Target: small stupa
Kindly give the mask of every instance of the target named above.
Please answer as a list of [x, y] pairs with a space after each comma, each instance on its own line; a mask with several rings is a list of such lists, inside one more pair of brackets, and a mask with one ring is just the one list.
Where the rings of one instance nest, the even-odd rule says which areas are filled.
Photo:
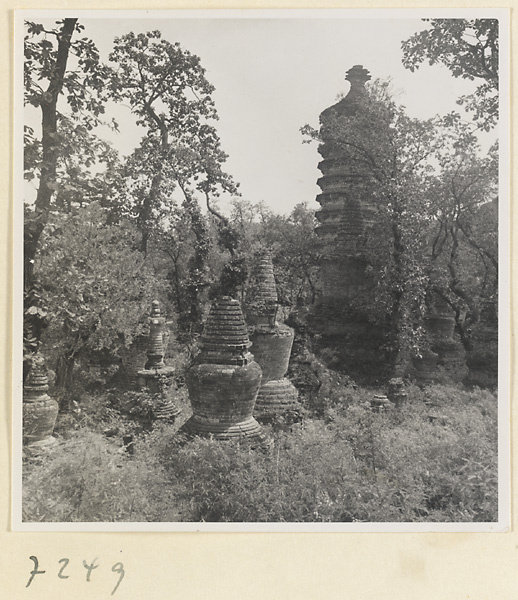
[[228, 296], [222, 296], [212, 304], [199, 344], [200, 352], [185, 378], [194, 415], [184, 424], [180, 431], [190, 435], [212, 436], [216, 439], [223, 440], [242, 437], [261, 437], [261, 427], [253, 416], [254, 408], [261, 381], [262, 372], [260, 367], [249, 350], [251, 344], [249, 340], [247, 327], [238, 301]]
[[294, 330], [276, 320], [279, 306], [271, 254], [265, 249], [259, 257], [256, 267], [256, 285], [252, 287], [247, 301], [246, 314], [254, 355], [262, 369], [263, 375], [254, 413], [258, 420], [266, 422], [288, 414], [300, 414], [301, 406], [298, 400], [298, 392], [286, 375], [294, 339]]
[[493, 388], [497, 386], [498, 382], [498, 304], [496, 299], [486, 300], [482, 305], [479, 322], [474, 327], [471, 335], [473, 346], [467, 356], [467, 364], [469, 368], [468, 381], [470, 385], [476, 385], [480, 387], [488, 387]]
[[52, 436], [58, 413], [58, 403], [48, 395], [48, 375], [44, 359], [40, 353], [36, 353], [32, 359], [32, 363], [23, 390], [23, 443], [31, 450], [36, 450], [40, 447], [44, 447], [53, 444], [57, 440]]
[[154, 417], [173, 421], [181, 411], [173, 400], [168, 397], [168, 391], [171, 387], [175, 371], [174, 367], [168, 366], [164, 362], [165, 351], [163, 342], [164, 336], [165, 319], [161, 314], [159, 301], [155, 300], [152, 304], [149, 320], [149, 332], [147, 358], [144, 369], [137, 372], [137, 384], [141, 389], [145, 389], [156, 396], [153, 411]]
[[405, 385], [403, 379], [399, 377], [391, 378], [388, 384], [388, 388], [387, 397], [397, 408], [401, 408], [407, 401], [408, 395], [405, 389]]
[[424, 385], [430, 383], [456, 383], [461, 382], [468, 376], [468, 370], [466, 362], [466, 352], [460, 340], [455, 333], [455, 320], [451, 308], [441, 299], [435, 298], [424, 323], [429, 343], [429, 347], [423, 350], [421, 356], [412, 358], [412, 374], [417, 383]]

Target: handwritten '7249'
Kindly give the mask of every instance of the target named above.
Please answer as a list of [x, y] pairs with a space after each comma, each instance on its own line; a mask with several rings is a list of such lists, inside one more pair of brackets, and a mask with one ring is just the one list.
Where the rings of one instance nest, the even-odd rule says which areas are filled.
[[[46, 573], [45, 569], [40, 571], [38, 559], [35, 555], [28, 557], [35, 563], [30, 575], [29, 579], [26, 585], [26, 588], [30, 586], [37, 575], [42, 575]], [[111, 570], [119, 575], [118, 579], [111, 593], [112, 596], [116, 591], [125, 575], [123, 563], [117, 562], [112, 566]], [[83, 560], [83, 565], [86, 570], [86, 581], [91, 582], [92, 572], [100, 566], [97, 563], [97, 557], [90, 564]], [[57, 562], [62, 565], [58, 572], [57, 577], [61, 579], [68, 579], [69, 575], [65, 575], [65, 571], [70, 561], [68, 558], [62, 558]]]

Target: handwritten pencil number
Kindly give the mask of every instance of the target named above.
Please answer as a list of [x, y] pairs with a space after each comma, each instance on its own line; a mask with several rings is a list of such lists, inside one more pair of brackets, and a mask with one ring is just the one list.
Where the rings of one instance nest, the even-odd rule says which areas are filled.
[[[111, 567], [112, 572], [117, 573], [119, 577], [111, 593], [112, 597], [114, 595], [125, 576], [124, 566], [122, 562], [117, 562]], [[34, 562], [33, 568], [30, 572], [30, 576], [25, 587], [28, 588], [32, 583], [36, 575], [43, 575], [47, 571], [39, 569], [39, 562], [37, 556], [31, 556], [28, 558]], [[83, 560], [83, 565], [87, 572], [86, 575], [86, 581], [90, 583], [93, 570], [99, 568], [97, 556], [89, 565], [86, 560]], [[66, 568], [67, 568], [71, 560], [67, 558], [61, 558], [58, 562], [61, 566], [57, 575], [59, 579], [67, 579], [71, 576], [63, 574]]]
[[30, 577], [26, 585], [26, 588], [30, 586], [35, 576], [36, 575], [43, 574], [47, 572], [38, 570], [39, 563], [38, 562], [38, 558], [34, 556], [31, 556], [28, 558], [34, 562], [34, 567], [30, 574]]
[[114, 595], [121, 582], [125, 575], [124, 566], [123, 568], [123, 563], [119, 562], [112, 566], [112, 572], [117, 573], [119, 573], [119, 578], [112, 592], [111, 591], [111, 595]]
[[63, 558], [58, 561], [59, 564], [63, 563], [62, 567], [61, 568], [58, 573], [58, 577], [61, 579], [67, 579], [70, 577], [67, 575], [63, 575], [63, 573], [64, 569], [68, 566], [69, 562], [70, 562], [68, 558]]
[[91, 574], [94, 569], [98, 568], [99, 564], [96, 564], [97, 558], [95, 558], [89, 566], [85, 560], [83, 560], [83, 565], [87, 570], [86, 581], [90, 583], [90, 578]]

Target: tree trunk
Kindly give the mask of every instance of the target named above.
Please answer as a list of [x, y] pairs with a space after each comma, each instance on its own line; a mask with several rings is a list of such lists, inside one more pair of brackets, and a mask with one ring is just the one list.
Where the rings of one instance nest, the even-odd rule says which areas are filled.
[[34, 281], [34, 262], [40, 237], [48, 220], [51, 201], [55, 186], [58, 154], [58, 148], [56, 140], [57, 128], [57, 102], [62, 89], [71, 42], [77, 19], [64, 19], [63, 24], [59, 37], [56, 60], [50, 79], [49, 86], [40, 99], [40, 105], [42, 112], [42, 163], [40, 180], [35, 205], [34, 217], [26, 223], [24, 241], [24, 283], [26, 291], [30, 289]]
[[139, 227], [142, 234], [140, 251], [146, 256], [147, 255], [150, 236], [152, 227], [151, 222], [153, 207], [157, 204], [162, 176], [160, 171], [153, 177], [149, 193], [144, 198], [139, 214]]
[[405, 329], [407, 325], [408, 317], [407, 311], [404, 305], [404, 292], [406, 285], [403, 261], [406, 252], [406, 248], [403, 238], [403, 233], [398, 219], [402, 211], [396, 198], [393, 202], [397, 210], [392, 216], [393, 251], [392, 253], [395, 269], [395, 276], [397, 285], [394, 289], [393, 293], [392, 316], [392, 333], [395, 344], [395, 350], [392, 369], [394, 377], [401, 377], [404, 375], [405, 367], [408, 361], [408, 348], [405, 342]]
[[76, 358], [74, 353], [63, 354], [59, 356], [56, 365], [56, 379], [55, 388], [57, 400], [61, 409], [65, 411], [69, 409], [69, 404], [66, 399], [68, 393], [71, 389], [73, 381], [73, 374]]
[[[452, 240], [452, 247], [449, 258], [448, 264], [448, 268], [450, 275], [449, 287], [452, 292], [466, 304], [469, 310], [467, 322], [469, 329], [477, 325], [480, 319], [480, 308], [476, 299], [463, 288], [458, 275], [457, 268], [459, 242], [458, 237], [458, 228], [451, 226], [450, 233]], [[466, 326], [459, 327], [461, 335], [461, 340], [466, 350], [470, 351], [472, 348], [472, 344], [466, 332]]]
[[[142, 235], [141, 250], [147, 256], [148, 245], [152, 227], [151, 220], [153, 208], [157, 205], [157, 201], [160, 196], [160, 186], [162, 182], [163, 176], [161, 168], [159, 167], [152, 180], [149, 193], [144, 199], [139, 215], [140, 227]], [[156, 123], [160, 131], [160, 151], [161, 155], [157, 163], [167, 160], [169, 145], [168, 139], [169, 135], [166, 124], [160, 116], [155, 111], [149, 102], [145, 101], [144, 108], [147, 113]]]

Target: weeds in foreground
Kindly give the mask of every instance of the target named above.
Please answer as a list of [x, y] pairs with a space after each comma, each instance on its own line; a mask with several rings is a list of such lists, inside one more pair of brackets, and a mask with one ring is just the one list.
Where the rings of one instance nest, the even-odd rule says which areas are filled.
[[175, 426], [159, 425], [137, 437], [134, 456], [129, 457], [119, 445], [100, 434], [80, 428], [43, 456], [24, 465], [23, 514], [26, 521], [89, 521], [346, 522], [410, 522], [495, 521], [497, 516], [497, 403], [494, 395], [482, 390], [467, 391], [445, 386], [435, 386], [424, 391], [411, 385], [408, 404], [399, 411], [373, 413], [366, 405], [363, 390], [346, 406], [337, 405], [327, 410], [323, 419], [308, 420], [292, 428], [291, 432], [269, 432], [275, 441], [269, 452], [254, 449], [246, 440], [222, 443], [209, 439], [196, 439], [182, 445], [175, 434]]

